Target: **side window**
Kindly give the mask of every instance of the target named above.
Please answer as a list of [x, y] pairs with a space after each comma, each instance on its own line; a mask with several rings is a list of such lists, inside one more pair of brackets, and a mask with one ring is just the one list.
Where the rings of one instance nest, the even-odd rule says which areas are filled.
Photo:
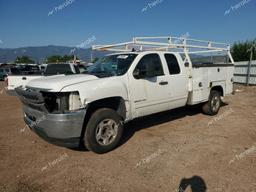
[[9, 73], [10, 73], [10, 69], [6, 69], [6, 72]]
[[74, 67], [76, 74], [80, 74], [80, 70], [79, 70], [78, 66], [74, 65]]
[[137, 69], [143, 72], [144, 72], [147, 77], [152, 77], [165, 75], [164, 74], [162, 66], [161, 60], [158, 54], [149, 54], [142, 57], [142, 58], [137, 65], [135, 70]]
[[168, 66], [169, 72], [171, 75], [178, 74], [180, 73], [180, 68], [179, 64], [175, 55], [171, 54], [166, 54], [164, 55]]

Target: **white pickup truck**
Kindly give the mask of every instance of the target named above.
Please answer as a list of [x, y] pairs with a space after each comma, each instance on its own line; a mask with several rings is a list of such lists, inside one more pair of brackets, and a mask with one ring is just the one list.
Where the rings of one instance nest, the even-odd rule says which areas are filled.
[[20, 87], [20, 86], [25, 87], [29, 81], [30, 82], [32, 80], [42, 78], [46, 76], [71, 74], [76, 74], [80, 73], [78, 67], [73, 64], [69, 63], [62, 63], [60, 64], [48, 64], [44, 72], [43, 71], [40, 75], [38, 71], [36, 74], [29, 74], [21, 72], [23, 74], [16, 75], [18, 74], [12, 75], [8, 75], [7, 80], [8, 88], [7, 86], [7, 91], [9, 95], [15, 95], [15, 88]]
[[[16, 90], [23, 104], [24, 118], [27, 125], [41, 137], [54, 144], [69, 147], [76, 147], [83, 144], [90, 150], [96, 153], [104, 153], [114, 149], [118, 144], [122, 136], [124, 123], [136, 118], [180, 107], [202, 103], [202, 108], [204, 113], [210, 115], [214, 115], [218, 113], [222, 102], [221, 97], [233, 93], [233, 59], [228, 48], [218, 48], [208, 44], [204, 47], [200, 45], [200, 49], [205, 49], [205, 51], [223, 50], [227, 52], [231, 62], [218, 64], [201, 64], [194, 65], [191, 61], [189, 55], [189, 48], [193, 46], [185, 43], [181, 44], [173, 44], [168, 36], [169, 42], [165, 44], [161, 43], [151, 43], [160, 46], [155, 46], [150, 50], [143, 50], [142, 45], [149, 45], [149, 41], [142, 41], [135, 39], [131, 42], [121, 44], [102, 46], [94, 46], [93, 49], [98, 50], [123, 51], [120, 53], [116, 53], [105, 56], [96, 62], [96, 64], [88, 68], [87, 74], [83, 74], [68, 76], [56, 76], [30, 81], [25, 88], [17, 88]], [[185, 60], [178, 51], [169, 51], [169, 49], [183, 48], [182, 51], [185, 55]], [[130, 46], [134, 46], [139, 45], [139, 51], [128, 51]], [[124, 49], [116, 47], [125, 45]]]

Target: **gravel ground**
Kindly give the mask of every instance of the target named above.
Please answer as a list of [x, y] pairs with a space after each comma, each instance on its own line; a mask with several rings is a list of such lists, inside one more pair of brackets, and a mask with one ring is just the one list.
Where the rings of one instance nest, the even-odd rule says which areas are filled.
[[251, 192], [256, 191], [256, 87], [236, 86], [237, 91], [236, 95], [226, 96], [225, 103], [218, 115], [213, 117], [203, 115], [199, 107], [186, 107], [154, 115], [133, 121], [126, 125], [125, 132], [121, 145], [115, 150], [101, 156], [85, 150], [73, 150], [52, 145], [44, 141], [26, 127], [22, 118], [21, 104], [16, 97], [6, 95], [3, 81], [0, 85], [0, 146], [0, 191], [15, 191], [19, 192], [38, 191], [84, 191], [88, 192], [103, 191], [110, 192], [121, 191], [135, 191], [202, 192], [206, 191], [213, 192]]

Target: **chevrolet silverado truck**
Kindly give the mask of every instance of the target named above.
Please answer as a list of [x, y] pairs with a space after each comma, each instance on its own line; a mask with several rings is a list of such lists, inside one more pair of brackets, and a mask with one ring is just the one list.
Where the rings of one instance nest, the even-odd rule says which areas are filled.
[[[204, 48], [201, 44], [198, 47], [206, 52], [213, 51], [227, 51], [229, 58], [228, 63], [209, 63], [193, 64], [189, 56], [189, 47], [195, 48], [195, 45], [190, 45], [185, 43], [179, 44], [173, 44], [168, 36], [168, 43], [164, 44], [160, 42], [159, 44], [142, 41], [136, 38], [131, 42], [113, 45], [93, 46], [93, 50], [105, 50], [116, 51], [119, 53], [112, 53], [98, 60], [95, 64], [88, 68], [87, 73], [68, 76], [54, 76], [30, 81], [25, 87], [15, 88], [23, 104], [24, 118], [27, 125], [41, 137], [51, 143], [62, 146], [73, 148], [81, 145], [85, 145], [87, 149], [99, 154], [108, 152], [117, 147], [121, 139], [125, 123], [137, 118], [188, 105], [202, 104], [202, 109], [205, 114], [212, 115], [216, 115], [221, 107], [223, 96], [233, 93], [233, 73], [234, 69], [233, 60], [229, 48], [221, 48], [207, 44]], [[142, 45], [153, 45], [159, 45], [158, 47], [154, 46], [151, 50], [143, 50]], [[182, 49], [182, 54], [176, 51], [176, 49]], [[123, 49], [117, 47], [125, 45]], [[138, 44], [138, 51], [134, 46]], [[176, 48], [174, 52], [168, 50]], [[132, 52], [129, 46], [133, 46]]]

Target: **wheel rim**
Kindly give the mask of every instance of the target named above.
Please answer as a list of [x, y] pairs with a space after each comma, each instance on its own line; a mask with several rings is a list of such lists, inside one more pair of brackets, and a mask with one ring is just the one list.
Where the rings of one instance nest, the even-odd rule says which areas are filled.
[[212, 110], [215, 112], [219, 109], [220, 105], [220, 100], [218, 96], [214, 96], [211, 102]]
[[118, 126], [116, 122], [114, 120], [110, 119], [103, 119], [98, 125], [96, 131], [96, 139], [99, 144], [105, 146], [110, 144], [113, 143], [117, 135]]

